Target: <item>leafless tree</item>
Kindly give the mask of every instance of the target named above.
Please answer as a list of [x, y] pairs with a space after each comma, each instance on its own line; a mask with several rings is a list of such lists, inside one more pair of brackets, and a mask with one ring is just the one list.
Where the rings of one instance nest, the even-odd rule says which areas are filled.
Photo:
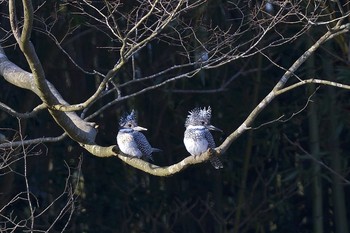
[[[1, 47], [0, 54], [0, 73], [6, 81], [20, 88], [29, 90], [37, 95], [42, 103], [28, 113], [19, 113], [4, 103], [0, 103], [0, 109], [15, 117], [26, 118], [34, 116], [40, 111], [48, 111], [57, 124], [61, 127], [64, 133], [56, 137], [42, 137], [38, 139], [26, 139], [13, 142], [2, 142], [0, 148], [9, 148], [41, 142], [55, 142], [67, 136], [93, 155], [100, 157], [117, 156], [126, 163], [153, 175], [166, 176], [179, 172], [188, 166], [206, 161], [209, 157], [222, 155], [237, 138], [251, 128], [252, 124], [258, 115], [275, 97], [304, 84], [313, 83], [335, 86], [346, 89], [350, 87], [345, 85], [311, 77], [304, 79], [295, 75], [298, 69], [322, 44], [349, 31], [350, 25], [345, 19], [349, 16], [348, 5], [339, 0], [333, 1], [304, 0], [296, 1], [227, 1], [227, 14], [232, 14], [231, 19], [232, 23], [225, 28], [215, 25], [203, 15], [195, 23], [188, 15], [201, 8], [205, 8], [208, 2], [203, 0], [181, 0], [173, 1], [159, 0], [137, 1], [133, 4], [125, 4], [121, 1], [68, 1], [59, 5], [60, 10], [68, 9], [72, 13], [85, 18], [89, 27], [100, 32], [110, 39], [111, 45], [106, 48], [116, 53], [115, 65], [105, 72], [81, 67], [62, 45], [77, 28], [68, 24], [66, 35], [55, 35], [53, 28], [59, 21], [58, 13], [44, 18], [36, 14], [42, 5], [33, 6], [31, 1], [23, 0], [20, 7], [15, 5], [20, 3], [14, 0], [2, 1], [2, 6], [9, 6], [7, 18], [12, 29], [8, 31], [3, 27], [3, 43], [12, 35], [29, 64], [30, 72], [24, 70], [8, 59]], [[248, 58], [256, 54], [261, 54], [270, 59], [272, 65], [278, 66], [285, 71], [283, 75], [267, 95], [255, 108], [235, 131], [231, 133], [221, 145], [197, 157], [188, 156], [176, 164], [161, 167], [142, 160], [128, 157], [120, 153], [115, 145], [104, 147], [96, 144], [97, 125], [89, 121], [115, 104], [177, 80], [193, 77], [201, 71], [214, 69], [236, 60]], [[48, 80], [31, 40], [32, 31], [43, 33], [56, 43], [57, 48], [65, 53], [68, 60], [76, 65], [82, 72], [95, 78], [98, 83], [96, 90], [88, 99], [76, 104], [71, 104], [64, 100], [59, 92]], [[134, 60], [140, 51], [150, 46], [152, 41], [161, 41], [169, 45], [169, 49], [181, 58], [182, 63], [160, 68], [148, 76], [140, 77]], [[289, 67], [281, 67], [264, 51], [293, 41], [315, 26], [322, 29], [319, 38]], [[127, 94], [123, 93], [122, 88], [134, 85], [145, 80], [157, 80], [157, 82]], [[89, 108], [112, 94], [116, 96], [115, 99], [99, 107], [92, 113], [86, 113]], [[118, 77], [122, 68], [130, 69], [134, 78], [122, 82]], [[232, 74], [216, 91], [222, 90], [240, 74]], [[284, 28], [288, 25], [298, 25], [293, 35], [288, 34]], [[291, 78], [293, 83], [286, 85]], [[180, 91], [196, 91], [194, 90], [176, 90]], [[79, 116], [77, 111], [83, 111]]]
[[[10, 84], [19, 88], [28, 90], [36, 95], [41, 102], [31, 111], [23, 113], [17, 111], [8, 103], [0, 102], [0, 111], [16, 119], [27, 119], [35, 117], [42, 112], [48, 112], [63, 132], [56, 136], [43, 135], [39, 137], [25, 136], [20, 132], [13, 132], [13, 137], [9, 139], [2, 134], [10, 129], [0, 128], [0, 177], [14, 174], [13, 166], [19, 162], [24, 163], [23, 170], [19, 175], [23, 180], [24, 186], [22, 192], [8, 195], [8, 199], [0, 207], [0, 228], [10, 232], [17, 230], [35, 231], [36, 222], [43, 221], [46, 233], [59, 224], [61, 232], [65, 231], [76, 207], [75, 197], [84, 193], [80, 189], [80, 164], [74, 169], [67, 167], [68, 174], [62, 193], [43, 206], [39, 204], [39, 196], [30, 189], [31, 181], [28, 177], [26, 164], [29, 157], [38, 156], [42, 153], [38, 148], [46, 143], [55, 143], [67, 138], [97, 157], [117, 157], [129, 165], [155, 176], [168, 176], [180, 172], [189, 166], [207, 161], [212, 156], [221, 156], [243, 134], [253, 129], [253, 124], [258, 116], [275, 98], [303, 85], [312, 84], [332, 86], [348, 90], [350, 86], [321, 78], [297, 75], [299, 69], [325, 42], [343, 37], [350, 29], [350, 7], [348, 1], [336, 0], [331, 1], [309, 0], [234, 0], [223, 3], [225, 7], [224, 12], [230, 23], [224, 26], [218, 25], [204, 14], [211, 2], [204, 0], [161, 0], [116, 1], [75, 1], [71, 0], [58, 2], [50, 14], [41, 14], [41, 9], [48, 3], [36, 4], [29, 0], [2, 0], [0, 5], [8, 10], [2, 13], [2, 19], [0, 44], [0, 75]], [[246, 117], [236, 130], [230, 133], [221, 145], [197, 157], [184, 155], [182, 161], [162, 167], [140, 159], [129, 157], [121, 153], [116, 145], [102, 146], [96, 143], [97, 131], [98, 126], [92, 121], [99, 115], [110, 111], [111, 107], [121, 102], [141, 95], [147, 92], [184, 79], [197, 77], [204, 71], [215, 69], [239, 60], [244, 61], [260, 54], [270, 61], [270, 66], [278, 67], [284, 72], [268, 93]], [[65, 55], [66, 61], [72, 64], [85, 76], [95, 80], [96, 88], [89, 97], [76, 104], [69, 103], [49, 80], [48, 72], [44, 67], [31, 40], [34, 33], [43, 35], [54, 43], [57, 49]], [[97, 49], [111, 52], [116, 62], [106, 70], [83, 66], [65, 45], [82, 26], [71, 21], [65, 26], [65, 33], [54, 31], [65, 12], [84, 19], [84, 27], [86, 31], [100, 33], [110, 42], [91, 41]], [[233, 219], [223, 219], [211, 210], [209, 198], [205, 200], [198, 198], [193, 204], [182, 200], [176, 200], [172, 203], [173, 209], [171, 213], [174, 222], [184, 212], [200, 224], [207, 214], [213, 216], [218, 222], [236, 224]], [[141, 52], [145, 50], [153, 50], [154, 42], [164, 43], [171, 54], [179, 58], [172, 64], [167, 63], [153, 69], [153, 74], [141, 75], [137, 62]], [[270, 57], [270, 50], [290, 44], [312, 30], [318, 30], [318, 36], [290, 66], [282, 66], [277, 59]], [[244, 65], [238, 71], [223, 78], [221, 85], [214, 89], [207, 90], [189, 89], [173, 89], [168, 91], [180, 93], [205, 93], [225, 91], [233, 81], [240, 77], [255, 72]], [[19, 49], [28, 63], [29, 71], [22, 69], [15, 60], [10, 61], [5, 53], [7, 47]], [[346, 179], [316, 159], [297, 143], [291, 141], [286, 137], [290, 144], [302, 151], [346, 183]], [[261, 202], [252, 213], [251, 218], [264, 216], [266, 202]], [[19, 204], [26, 206], [28, 213], [19, 217], [13, 210], [11, 206]], [[153, 222], [158, 222], [165, 208], [159, 209], [150, 216]], [[191, 215], [190, 209], [200, 207], [205, 210], [200, 217]], [[300, 191], [293, 183], [286, 193], [286, 198]], [[51, 223], [44, 216], [52, 209], [57, 209]], [[122, 73], [126, 70], [132, 74], [129, 80], [121, 78]], [[79, 38], [90, 41], [89, 34], [80, 33]], [[281, 117], [264, 124], [268, 124], [285, 119]], [[266, 188], [272, 180], [262, 180]], [[240, 206], [227, 215], [232, 216]], [[128, 219], [133, 213], [125, 213]], [[141, 87], [140, 82], [148, 85]], [[125, 92], [126, 88], [133, 92]], [[263, 171], [257, 168], [257, 173]], [[64, 205], [59, 204], [63, 199]], [[294, 33], [289, 32], [290, 27]]]
[[[43, 155], [43, 151], [38, 149], [39, 145], [24, 146], [24, 142], [21, 146], [4, 148], [0, 149], [0, 181], [1, 185], [0, 220], [0, 226], [1, 232], [14, 232], [18, 231], [39, 232], [47, 232], [53, 229], [60, 229], [60, 232], [64, 232], [67, 228], [68, 224], [71, 220], [73, 212], [77, 210], [75, 201], [78, 195], [81, 195], [84, 191], [80, 185], [81, 161], [76, 168], [69, 167], [67, 163], [67, 175], [65, 184], [62, 191], [58, 196], [46, 197], [47, 201], [43, 201], [44, 197], [50, 194], [33, 189], [33, 180], [29, 178], [28, 165], [28, 161], [31, 157], [35, 158]], [[23, 185], [17, 189], [22, 190], [17, 193], [13, 193], [11, 188], [14, 178], [21, 180]], [[21, 132], [17, 132], [16, 137], [12, 140], [25, 141]], [[18, 168], [18, 163], [23, 163], [23, 169]], [[36, 228], [40, 224], [43, 230]], [[1, 130], [6, 131], [3, 127]], [[7, 143], [11, 143], [9, 140]]]

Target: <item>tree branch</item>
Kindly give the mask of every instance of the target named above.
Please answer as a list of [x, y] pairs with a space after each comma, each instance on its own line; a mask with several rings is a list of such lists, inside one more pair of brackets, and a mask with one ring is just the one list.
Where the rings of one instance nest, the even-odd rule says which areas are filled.
[[48, 143], [57, 142], [63, 140], [67, 135], [68, 134], [64, 133], [62, 135], [55, 137], [46, 137], [34, 139], [25, 140], [15, 141], [6, 142], [5, 140], [2, 141], [0, 140], [0, 148], [13, 148], [25, 145], [25, 146], [29, 145], [33, 145], [43, 143]]
[[341, 26], [337, 26], [326, 32], [323, 36], [322, 36], [307, 50], [302, 54], [284, 74], [277, 84], [276, 84], [272, 90], [254, 109], [249, 115], [246, 119], [234, 132], [230, 134], [220, 146], [216, 148], [216, 153], [220, 154], [224, 153], [235, 140], [244, 132], [249, 129], [251, 125], [261, 111], [278, 95], [277, 93], [281, 90], [289, 79], [300, 66], [320, 47], [320, 45], [327, 41], [328, 39], [333, 37], [334, 34], [339, 34], [339, 32], [346, 33], [344, 32], [350, 31], [348, 27]]
[[344, 89], [350, 90], [350, 85], [343, 84], [331, 81], [318, 79], [306, 79], [308, 80], [303, 80], [301, 81], [284, 88], [279, 90], [275, 92], [276, 96], [279, 95], [283, 94], [287, 92], [303, 85], [312, 83], [325, 85], [330, 86], [332, 86]]
[[35, 107], [31, 112], [25, 113], [18, 113], [18, 112], [14, 110], [10, 107], [0, 102], [0, 109], [15, 117], [21, 118], [21, 119], [34, 117], [35, 116], [41, 111], [44, 109], [46, 109], [46, 105], [44, 104], [43, 103]]
[[[349, 86], [315, 79], [305, 80], [287, 87], [283, 88], [301, 65], [326, 41], [338, 35], [349, 31], [349, 24], [340, 25], [340, 19], [336, 26], [327, 31], [319, 40], [299, 57], [284, 74], [270, 92], [255, 108], [238, 128], [228, 136], [224, 142], [217, 148], [211, 149], [199, 156], [189, 156], [174, 165], [161, 167], [136, 158], [131, 158], [120, 153], [117, 146], [102, 147], [95, 144], [95, 138], [97, 131], [94, 124], [85, 121], [72, 111], [85, 110], [95, 101], [99, 99], [108, 82], [112, 80], [119, 70], [125, 65], [129, 58], [158, 36], [180, 12], [186, 11], [181, 7], [188, 2], [180, 0], [175, 3], [154, 0], [152, 4], [150, 1], [144, 3], [149, 11], [145, 13], [137, 9], [128, 15], [126, 28], [123, 32], [118, 25], [110, 25], [108, 21], [111, 16], [106, 16], [99, 9], [94, 7], [88, 0], [84, 2], [98, 11], [104, 18], [105, 23], [119, 41], [121, 47], [119, 60], [104, 78], [93, 95], [81, 104], [69, 105], [61, 96], [51, 83], [46, 80], [45, 74], [30, 39], [33, 21], [33, 8], [30, 0], [23, 0], [24, 18], [22, 31], [20, 32], [16, 17], [15, 0], [10, 0], [9, 3], [11, 27], [14, 35], [29, 64], [32, 74], [23, 70], [8, 60], [2, 48], [0, 46], [0, 74], [9, 82], [21, 88], [27, 89], [35, 93], [44, 103], [55, 120], [70, 137], [92, 154], [99, 157], [107, 157], [116, 156], [131, 166], [157, 176], [166, 176], [174, 174], [186, 168], [191, 165], [204, 162], [212, 156], [221, 156], [237, 138], [247, 130], [251, 128], [252, 124], [261, 111], [278, 95], [302, 85], [313, 82], [349, 89]], [[180, 31], [176, 31], [176, 25], [168, 27], [171, 30], [175, 30], [179, 38], [170, 34], [168, 43], [176, 46], [177, 39], [181, 41], [185, 55], [185, 64], [178, 66], [190, 68], [181, 70], [180, 74], [171, 71], [176, 71], [175, 66], [162, 70], [171, 73], [175, 73], [175, 77], [169, 78], [150, 86], [114, 100], [110, 102], [85, 119], [90, 119], [114, 103], [130, 98], [184, 77], [193, 77], [199, 70], [216, 68], [237, 59], [249, 57], [262, 51], [267, 48], [273, 47], [295, 39], [311, 25], [306, 25], [295, 35], [286, 38], [280, 31], [275, 32], [281, 37], [272, 41], [267, 41], [266, 46], [261, 42], [269, 32], [276, 30], [276, 26], [292, 15], [297, 15], [297, 8], [287, 7], [290, 3], [284, 2], [274, 16], [265, 20], [257, 18], [256, 27], [250, 27], [245, 21], [252, 22], [243, 17], [239, 21], [237, 28], [225, 31], [215, 27], [210, 31], [212, 35], [203, 42], [191, 26], [189, 36], [201, 46], [194, 46], [187, 48], [184, 44]], [[198, 48], [206, 51], [208, 56], [207, 60], [192, 62], [193, 57], [191, 53], [195, 54]], [[120, 85], [126, 85], [145, 80], [150, 77], [159, 77], [162, 72], [143, 79], [130, 81]], [[253, 28], [257, 31], [247, 38], [243, 35], [252, 31]], [[4, 109], [11, 113], [11, 108], [5, 105]], [[0, 147], [11, 147], [11, 145], [3, 143]], [[27, 140], [20, 144], [29, 143], [34, 141]], [[260, 17], [258, 13], [249, 17]], [[47, 140], [55, 140], [55, 138], [43, 138]], [[151, 15], [156, 18], [148, 21]], [[114, 26], [118, 29], [115, 35]], [[177, 23], [181, 24], [181, 18]], [[110, 13], [114, 10], [108, 9]]]
[[[55, 120], [67, 133], [71, 138], [78, 142], [83, 143], [93, 143], [95, 139], [97, 132], [96, 128], [94, 123], [87, 122], [81, 119], [76, 113], [72, 112], [66, 113], [58, 111], [49, 110], [51, 114]], [[33, 92], [41, 98], [42, 98], [41, 93], [36, 84], [34, 80], [33, 75], [23, 70], [12, 62], [8, 60], [2, 48], [0, 46], [0, 75], [2, 75], [6, 81], [18, 87], [29, 90]], [[67, 103], [51, 83], [45, 80], [49, 89], [51, 94], [55, 96], [60, 103], [67, 104]]]
[[191, 155], [185, 158], [179, 162], [175, 164], [168, 166], [160, 167], [158, 166], [137, 158], [126, 156], [122, 154], [117, 154], [118, 158], [125, 162], [133, 167], [148, 173], [152, 175], [159, 176], [170, 176], [175, 174], [183, 170], [192, 165], [199, 164], [209, 160], [211, 156], [217, 156], [215, 150], [210, 148], [205, 152], [202, 154], [198, 156], [193, 156]]

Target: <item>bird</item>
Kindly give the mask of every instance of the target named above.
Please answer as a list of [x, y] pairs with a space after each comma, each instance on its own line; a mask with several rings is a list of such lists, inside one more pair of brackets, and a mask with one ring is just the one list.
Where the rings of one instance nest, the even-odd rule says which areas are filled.
[[[193, 156], [197, 156], [208, 150], [210, 148], [215, 148], [215, 142], [211, 133], [210, 134], [210, 130], [214, 130], [222, 132], [223, 131], [210, 124], [211, 116], [211, 110], [210, 106], [207, 108], [196, 108], [190, 111], [186, 119], [185, 126], [186, 128], [183, 141], [185, 145], [187, 151]], [[222, 163], [217, 156], [211, 156], [210, 161], [216, 170], [224, 167]]]
[[160, 152], [161, 150], [156, 148], [152, 148], [150, 144], [143, 133], [139, 131], [147, 131], [145, 127], [138, 126], [135, 112], [133, 109], [130, 114], [126, 114], [120, 118], [119, 125], [120, 127], [117, 136], [117, 144], [120, 150], [125, 154], [129, 155], [129, 156], [147, 160], [153, 160], [152, 153], [155, 152]]

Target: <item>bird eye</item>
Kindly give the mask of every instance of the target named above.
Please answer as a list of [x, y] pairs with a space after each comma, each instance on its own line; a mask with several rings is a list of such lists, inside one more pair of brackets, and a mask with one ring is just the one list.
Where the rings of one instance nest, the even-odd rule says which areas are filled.
[[129, 122], [127, 126], [131, 128], [132, 126], [131, 122], [130, 124]]
[[200, 122], [202, 123], [200, 124], [205, 125], [205, 122], [203, 121]]

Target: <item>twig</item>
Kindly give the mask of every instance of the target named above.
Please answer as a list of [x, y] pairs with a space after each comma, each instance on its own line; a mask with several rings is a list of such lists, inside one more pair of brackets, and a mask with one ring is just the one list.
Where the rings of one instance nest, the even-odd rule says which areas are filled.
[[345, 184], [349, 185], [350, 183], [350, 181], [348, 180], [343, 176], [337, 172], [335, 171], [324, 163], [316, 158], [311, 154], [304, 149], [304, 148], [300, 146], [300, 144], [296, 142], [292, 142], [287, 136], [287, 135], [283, 134], [284, 138], [292, 145], [299, 149], [301, 151], [306, 155], [312, 159], [312, 160], [320, 165], [330, 172], [335, 175], [339, 178], [344, 181]]

